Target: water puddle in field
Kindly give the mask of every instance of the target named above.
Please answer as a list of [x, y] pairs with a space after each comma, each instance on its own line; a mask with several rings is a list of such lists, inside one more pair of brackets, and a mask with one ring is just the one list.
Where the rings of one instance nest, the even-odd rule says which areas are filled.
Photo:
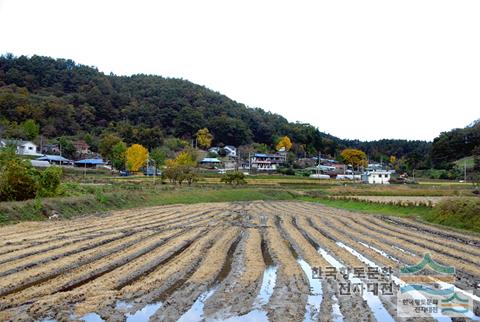
[[176, 322], [197, 322], [204, 320], [204, 309], [205, 301], [212, 296], [223, 281], [226, 277], [230, 274], [234, 257], [234, 255], [238, 245], [244, 234], [243, 235], [243, 231], [238, 237], [231, 245], [228, 250], [225, 262], [218, 275], [213, 283], [213, 286], [206, 291], [201, 294], [196, 300], [188, 311], [183, 314]]
[[310, 322], [317, 321], [320, 310], [321, 303], [323, 298], [323, 294], [321, 282], [321, 279], [313, 278], [314, 274], [311, 266], [306, 262], [302, 259], [297, 259], [297, 260], [308, 279], [310, 288], [310, 293], [307, 300], [306, 310], [303, 321], [306, 322]]
[[[340, 242], [336, 242], [339, 246], [345, 249], [355, 256], [361, 261], [365, 263], [371, 267], [381, 268], [381, 267], [358, 252], [350, 247]], [[391, 279], [397, 286], [401, 287], [407, 284], [397, 277], [398, 276], [391, 275]], [[427, 299], [420, 293], [416, 291], [411, 291], [413, 298], [423, 300]], [[440, 322], [452, 321], [451, 318], [445, 317], [441, 317], [432, 315], [431, 317]], [[473, 312], [468, 312], [468, 317], [474, 317]], [[450, 287], [455, 287], [452, 285], [447, 283], [443, 283]], [[457, 288], [454, 289], [457, 291], [464, 291]], [[467, 293], [468, 297], [473, 295]], [[367, 292], [368, 295], [372, 293]], [[383, 306], [381, 302], [379, 303]], [[358, 278], [356, 279], [361, 281]], [[443, 282], [439, 282], [439, 284], [441, 283]]]
[[131, 314], [129, 313], [125, 314], [126, 320], [128, 322], [142, 322], [149, 321], [150, 317], [154, 315], [156, 311], [160, 309], [162, 307], [163, 303], [159, 302], [157, 303], [149, 304], [145, 306], [141, 309]]
[[96, 313], [89, 313], [80, 318], [80, 320], [87, 322], [104, 322], [104, 320]]
[[259, 322], [268, 322], [267, 312], [261, 308], [268, 303], [273, 293], [274, 288], [276, 284], [277, 272], [277, 268], [268, 250], [268, 247], [266, 241], [262, 235], [261, 245], [262, 257], [266, 267], [262, 278], [262, 282], [259, 293], [253, 303], [251, 311], [243, 315], [230, 317], [218, 320], [214, 319], [206, 319], [210, 322], [216, 321], [231, 322], [248, 322], [252, 321]]
[[343, 322], [343, 315], [340, 310], [339, 301], [335, 294], [332, 294], [332, 317], [334, 322]]
[[396, 262], [399, 263], [399, 260], [383, 251], [377, 248], [367, 244], [359, 241], [358, 243], [370, 249], [371, 249], [384, 257]]
[[205, 301], [212, 295], [213, 295], [217, 288], [218, 287], [214, 287], [209, 290], [201, 294], [194, 303], [191, 308], [180, 317], [177, 321], [178, 322], [195, 322], [203, 320], [203, 313]]
[[391, 245], [391, 247], [398, 250], [411, 256], [416, 257], [417, 255], [411, 252], [401, 248], [395, 245]]
[[276, 283], [277, 266], [270, 266], [265, 269], [263, 276], [262, 284], [258, 295], [253, 304], [253, 309], [248, 313], [244, 315], [231, 317], [229, 318], [218, 320], [212, 320], [208, 319], [208, 321], [240, 322], [248, 322], [252, 321], [259, 322], [268, 322], [267, 311], [263, 310], [262, 306], [268, 303], [273, 293], [274, 288]]
[[[377, 321], [382, 321], [394, 322], [393, 318], [388, 312], [383, 305], [378, 296], [373, 295], [373, 293], [369, 292], [363, 292], [362, 297], [367, 303], [374, 315]], [[337, 260], [332, 256], [328, 254], [325, 250], [319, 247], [318, 251], [331, 265], [339, 270], [343, 269], [345, 266]], [[349, 281], [356, 284], [363, 284], [366, 290], [367, 288], [364, 282], [357, 278], [353, 277], [353, 274], [349, 274]]]

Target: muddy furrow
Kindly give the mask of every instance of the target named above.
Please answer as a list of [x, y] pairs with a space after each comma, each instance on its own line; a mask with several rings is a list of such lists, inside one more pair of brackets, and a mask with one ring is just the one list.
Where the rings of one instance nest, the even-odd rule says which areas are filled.
[[[132, 245], [120, 251], [88, 264], [79, 267], [72, 270], [67, 273], [51, 279], [42, 283], [37, 284], [33, 287], [27, 288], [19, 292], [14, 293], [2, 298], [2, 302], [18, 306], [41, 297], [58, 292], [68, 291], [92, 280], [148, 252], [165, 242], [165, 236], [161, 234], [156, 234], [150, 231], [146, 231], [136, 235], [132, 241]], [[8, 304], [3, 308], [10, 308]]]
[[[266, 307], [270, 321], [299, 321], [303, 320], [309, 292], [309, 287], [303, 271], [298, 264], [288, 245], [275, 224], [273, 215], [269, 215], [267, 223], [268, 227], [265, 229], [265, 233], [268, 249], [275, 263], [278, 267], [276, 284], [272, 295], [269, 302]], [[262, 210], [261, 214], [266, 213]]]
[[469, 245], [480, 247], [480, 236], [478, 233], [468, 232], [464, 232], [456, 231], [452, 229], [442, 228], [436, 225], [432, 224], [428, 224], [420, 222], [414, 219], [397, 217], [385, 216], [380, 216], [381, 219], [393, 224], [410, 228], [433, 235], [457, 241], [457, 242]]
[[[84, 265], [109, 255], [133, 244], [137, 238], [135, 235], [131, 235], [96, 247], [59, 260], [46, 263], [43, 265], [29, 269], [23, 270], [0, 280], [0, 295], [4, 296], [13, 292], [17, 292], [34, 285], [45, 282], [79, 266]], [[174, 231], [165, 233], [165, 239], [179, 232]]]
[[[292, 243], [301, 249], [307, 261], [315, 261], [313, 266], [320, 268], [322, 272], [327, 267], [333, 266], [324, 258], [319, 254], [315, 246], [318, 245], [323, 248], [323, 244], [313, 238], [303, 229], [302, 224], [306, 224], [306, 220], [300, 220], [304, 217], [296, 215], [297, 223], [296, 226], [291, 223], [284, 223], [283, 226]], [[346, 298], [334, 293], [324, 293], [324, 297], [332, 298], [334, 294], [340, 301], [340, 309], [344, 317], [348, 321], [355, 321], [359, 319], [366, 321], [375, 321], [374, 316], [368, 305], [367, 306], [362, 297], [358, 295], [353, 295]], [[358, 262], [360, 263], [354, 267], [363, 267], [364, 263]], [[331, 242], [328, 248], [336, 248]], [[352, 262], [354, 258], [350, 258], [347, 262]], [[342, 282], [348, 282], [341, 277], [340, 277]], [[308, 254], [304, 251], [309, 248]], [[340, 260], [345, 261], [345, 256]], [[321, 311], [320, 316], [325, 316]]]
[[[362, 241], [362, 239], [354, 239], [350, 237], [347, 233], [341, 230], [339, 230], [345, 226], [338, 227], [332, 222], [333, 218], [323, 217], [317, 219], [317, 221], [320, 222], [322, 227], [325, 227], [324, 232], [328, 232], [328, 235], [336, 241], [356, 249], [362, 254], [368, 258], [373, 259], [377, 262], [386, 267], [398, 268], [397, 267], [399, 263], [390, 257], [383, 256], [376, 251], [372, 248], [365, 245], [365, 243], [361, 244], [357, 241]], [[306, 217], [311, 218], [308, 214]]]
[[0, 277], [4, 277], [22, 270], [33, 268], [42, 264], [57, 260], [77, 254], [119, 239], [132, 235], [131, 233], [127, 235], [120, 233], [103, 236], [71, 244], [66, 246], [42, 253], [41, 251], [27, 257], [5, 263], [0, 266]]
[[5, 241], [4, 242], [9, 244], [22, 243], [22, 244], [29, 241], [33, 241], [35, 242], [52, 240], [62, 236], [67, 233], [75, 233], [82, 234], [90, 232], [95, 232], [102, 228], [103, 226], [108, 227], [113, 224], [113, 216], [110, 216], [101, 218], [93, 216], [89, 216], [79, 219], [36, 223], [40, 226], [31, 232], [17, 233], [16, 228], [19, 224], [11, 226], [11, 227], [15, 233], [9, 234], [9, 236], [4, 236]]
[[472, 246], [452, 240], [445, 244], [445, 239], [439, 238], [438, 236], [427, 234], [429, 233], [415, 231], [412, 227], [405, 228], [396, 224], [390, 223], [375, 216], [371, 216], [368, 221], [375, 224], [375, 225], [403, 235], [415, 239], [424, 240], [436, 244], [443, 244], [444, 250], [450, 253], [461, 253], [468, 257], [470, 256], [474, 258], [476, 257], [480, 257], [480, 247]]
[[[87, 233], [96, 233], [103, 232], [103, 229], [110, 229], [114, 227], [118, 229], [131, 227], [132, 222], [124, 227], [119, 227], [120, 224], [125, 223], [126, 219], [119, 214], [115, 213], [116, 214], [104, 218], [92, 217], [86, 217], [69, 221], [57, 221], [48, 223], [49, 225], [54, 227], [52, 231], [48, 231], [48, 229], [41, 230], [37, 233], [24, 235], [17, 234], [13, 235], [18, 239], [9, 239], [8, 242], [10, 244], [18, 242], [23, 244], [27, 241], [32, 240], [38, 243], [39, 241], [48, 242], [49, 240], [63, 238], [66, 236], [70, 236], [83, 235]], [[180, 216], [175, 211], [166, 211], [158, 210], [156, 206], [142, 211], [138, 211], [135, 215], [138, 219], [132, 223], [135, 224], [136, 224], [145, 217], [147, 222], [152, 215], [157, 220], [162, 220], [171, 217]], [[190, 213], [186, 212], [186, 214], [180, 214], [182, 215], [186, 215]]]
[[412, 250], [419, 256], [423, 256], [424, 253], [431, 252], [435, 253], [435, 257], [438, 261], [448, 265], [455, 266], [456, 268], [474, 276], [480, 276], [480, 269], [476, 260], [476, 258], [471, 259], [464, 256], [462, 256], [462, 252], [450, 250], [450, 252], [445, 251], [444, 246], [423, 240], [418, 240], [414, 238], [406, 236], [402, 234], [391, 231], [374, 224], [363, 218], [352, 219], [357, 225], [361, 225], [369, 229], [377, 232], [381, 234], [385, 237], [395, 237], [402, 241], [400, 244]]
[[189, 314], [188, 310], [197, 303], [203, 305], [197, 302], [206, 299], [207, 294], [212, 294], [217, 283], [219, 283], [230, 273], [232, 257], [239, 242], [240, 234], [240, 229], [236, 227], [232, 227], [227, 229], [222, 237], [218, 239], [212, 247], [208, 251], [200, 266], [184, 284], [182, 287], [177, 290], [169, 297], [165, 300], [162, 307], [150, 318], [155, 321], [175, 321], [180, 319], [185, 314]]
[[[168, 224], [173, 223], [181, 224], [183, 219], [192, 223], [199, 221], [202, 216], [198, 216], [197, 220], [192, 221], [191, 218], [197, 218], [195, 215], [191, 215], [191, 217], [184, 218], [181, 216], [177, 220], [173, 219], [166, 221], [165, 219], [153, 220], [145, 223], [129, 226], [117, 227], [114, 224], [111, 226], [116, 227], [109, 230], [96, 232], [95, 235], [115, 234], [120, 232], [128, 234], [133, 230], [137, 230], [145, 228], [151, 229], [159, 227], [163, 227]], [[26, 257], [31, 255], [40, 254], [44, 255], [46, 251], [52, 250], [63, 251], [63, 246], [71, 245], [75, 247], [71, 242], [64, 241], [62, 246], [62, 242], [58, 243], [58, 245], [55, 243], [50, 243], [45, 246], [33, 247], [26, 249], [22, 251], [14, 252], [7, 255], [2, 261], [5, 262], [12, 260]], [[85, 239], [94, 237], [96, 236], [85, 236], [81, 239], [85, 240]], [[0, 267], [1, 270], [1, 264]]]
[[[345, 225], [341, 228], [354, 238], [364, 242], [370, 246], [380, 251], [387, 256], [395, 259], [399, 262], [396, 266], [413, 265], [418, 264], [423, 255], [422, 249], [416, 249], [414, 245], [407, 245], [401, 240], [391, 237], [390, 238], [359, 225], [353, 225], [344, 218], [337, 218], [331, 217], [327, 219], [333, 221], [331, 222], [339, 221]], [[475, 289], [480, 281], [479, 277], [470, 275], [458, 270], [457, 269], [455, 285], [456, 286], [461, 289]], [[352, 226], [356, 227], [354, 230], [347, 230], [347, 228]], [[455, 266], [454, 262], [450, 262], [445, 265]], [[478, 289], [473, 292], [478, 295]], [[434, 260], [437, 260], [436, 255]]]
[[191, 244], [200, 234], [204, 232], [204, 229], [195, 229], [177, 236], [167, 241], [151, 251], [126, 263], [106, 273], [87, 283], [81, 285], [69, 291], [55, 293], [37, 300], [29, 309], [29, 315], [39, 318], [52, 315], [57, 317], [61, 317], [62, 311], [74, 312], [79, 316], [92, 312], [96, 312], [100, 308], [114, 301], [117, 288], [137, 279], [144, 274], [148, 274], [149, 271], [166, 262]]
[[360, 231], [350, 228], [352, 225], [342, 218], [326, 217], [321, 219], [322, 223], [328, 228], [329, 233], [333, 235], [336, 239], [349, 246], [358, 249], [360, 253], [361, 253], [370, 259], [384, 266], [388, 266], [398, 270], [398, 267], [403, 260], [407, 261], [402, 263], [405, 265], [409, 264], [410, 265], [417, 262], [418, 258], [410, 255], [397, 249], [395, 249], [376, 238], [372, 238], [367, 234], [368, 230]]
[[57, 292], [63, 292], [70, 291], [106, 274], [119, 267], [157, 248], [170, 239], [180, 235], [178, 234], [167, 237], [163, 234], [151, 231], [145, 231], [136, 235], [137, 239], [133, 241], [133, 245], [129, 246], [122, 250], [88, 264], [84, 265], [56, 278], [52, 279], [40, 284], [34, 285], [36, 287], [28, 288], [3, 299], [6, 303], [11, 302], [21, 303]]
[[205, 317], [212, 319], [224, 319], [233, 316], [237, 316], [246, 314], [252, 309], [253, 303], [260, 289], [262, 275], [265, 269], [265, 265], [262, 256], [261, 240], [262, 241], [261, 235], [258, 229], [246, 229], [246, 238], [243, 243], [239, 245], [237, 253], [233, 263], [231, 272], [226, 280], [210, 298], [205, 303]]
[[[209, 231], [209, 233], [198, 239], [181, 254], [172, 260], [169, 265], [163, 265], [135, 282], [122, 288], [118, 293], [117, 299], [132, 304], [132, 308], [128, 311], [132, 313], [151, 303], [165, 300], [175, 290], [181, 287], [189, 277], [198, 267], [208, 249], [219, 239], [226, 227], [218, 226]], [[114, 311], [115, 307], [108, 308]]]
[[0, 255], [0, 265], [5, 263], [9, 261], [16, 260], [41, 252], [46, 252], [78, 242], [97, 236], [88, 235], [81, 237], [72, 237], [57, 241], [41, 243], [36, 245], [16, 249], [12, 249]]
[[[208, 233], [195, 240], [183, 251], [176, 256], [173, 256], [168, 263], [163, 263], [151, 272], [143, 275], [139, 279], [116, 292], [114, 300], [110, 300], [97, 307], [97, 312], [108, 321], [122, 321], [126, 319], [127, 314], [133, 315], [149, 306], [153, 306], [160, 301], [163, 301], [177, 289], [181, 287], [189, 277], [198, 267], [204, 255], [207, 251], [220, 236], [225, 228], [217, 226], [209, 231]], [[123, 306], [118, 305], [122, 303], [128, 304]]]

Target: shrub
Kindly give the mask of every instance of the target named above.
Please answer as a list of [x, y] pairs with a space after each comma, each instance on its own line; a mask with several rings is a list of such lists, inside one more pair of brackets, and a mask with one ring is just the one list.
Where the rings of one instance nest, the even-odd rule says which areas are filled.
[[221, 178], [221, 182], [224, 182], [228, 184], [242, 185], [247, 183], [245, 179], [245, 175], [241, 172], [237, 171], [233, 172], [227, 173]]
[[51, 197], [59, 194], [62, 172], [61, 168], [55, 167], [51, 167], [41, 171], [33, 168], [28, 160], [24, 160], [15, 155], [15, 152], [9, 149], [0, 151], [0, 201], [20, 201], [30, 199], [37, 197]]
[[34, 198], [36, 196], [38, 185], [35, 179], [35, 175], [31, 172], [35, 171], [24, 161], [16, 158], [5, 162], [2, 168], [2, 173], [0, 177], [0, 201], [6, 201], [25, 200]]
[[37, 195], [41, 197], [51, 197], [55, 196], [59, 194], [59, 189], [63, 172], [60, 167], [50, 167], [38, 173], [38, 191]]
[[197, 181], [198, 181], [198, 175], [194, 172], [194, 168], [188, 165], [180, 165], [173, 163], [169, 163], [162, 174], [164, 178], [169, 180], [171, 182], [177, 184], [177, 183], [181, 185], [185, 180], [189, 185]]

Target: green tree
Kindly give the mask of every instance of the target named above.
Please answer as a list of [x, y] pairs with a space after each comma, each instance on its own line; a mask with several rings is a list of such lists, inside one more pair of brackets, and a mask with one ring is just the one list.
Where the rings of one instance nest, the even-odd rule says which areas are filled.
[[40, 127], [34, 120], [30, 119], [25, 121], [21, 124], [25, 139], [29, 140], [33, 140], [38, 136], [40, 132]]
[[112, 147], [110, 155], [111, 161], [113, 168], [114, 168], [118, 170], [122, 170], [125, 168], [126, 162], [126, 157], [127, 145], [122, 141], [120, 141]]
[[105, 159], [110, 160], [112, 159], [112, 148], [117, 144], [123, 141], [122, 140], [121, 138], [114, 134], [106, 134], [101, 137], [99, 144], [99, 152]]
[[71, 140], [65, 137], [61, 137], [58, 141], [61, 151], [62, 154], [65, 158], [72, 159], [75, 157], [76, 149]]
[[155, 167], [159, 167], [165, 164], [166, 158], [167, 158], [167, 154], [168, 152], [166, 148], [156, 148], [152, 150], [149, 155], [151, 159], [155, 162]]
[[474, 160], [474, 168], [473, 168], [476, 173], [477, 171], [479, 176], [480, 174], [480, 145], [476, 147], [475, 147], [472, 152]]

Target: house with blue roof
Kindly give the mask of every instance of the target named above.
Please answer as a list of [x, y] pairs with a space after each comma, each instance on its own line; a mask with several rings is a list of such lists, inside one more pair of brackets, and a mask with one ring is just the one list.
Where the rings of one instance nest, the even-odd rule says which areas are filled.
[[283, 153], [268, 154], [262, 153], [255, 153], [250, 160], [250, 169], [258, 171], [276, 171], [278, 168], [278, 166], [286, 162], [286, 155]]
[[96, 168], [97, 166], [101, 166], [106, 164], [107, 163], [102, 160], [104, 159], [97, 158], [95, 159], [86, 159], [75, 161], [75, 166], [79, 167], [92, 168]]
[[46, 161], [50, 163], [48, 164], [64, 165], [71, 164], [74, 162], [71, 160], [67, 159], [60, 155], [43, 155], [43, 156], [36, 159], [38, 161]]

